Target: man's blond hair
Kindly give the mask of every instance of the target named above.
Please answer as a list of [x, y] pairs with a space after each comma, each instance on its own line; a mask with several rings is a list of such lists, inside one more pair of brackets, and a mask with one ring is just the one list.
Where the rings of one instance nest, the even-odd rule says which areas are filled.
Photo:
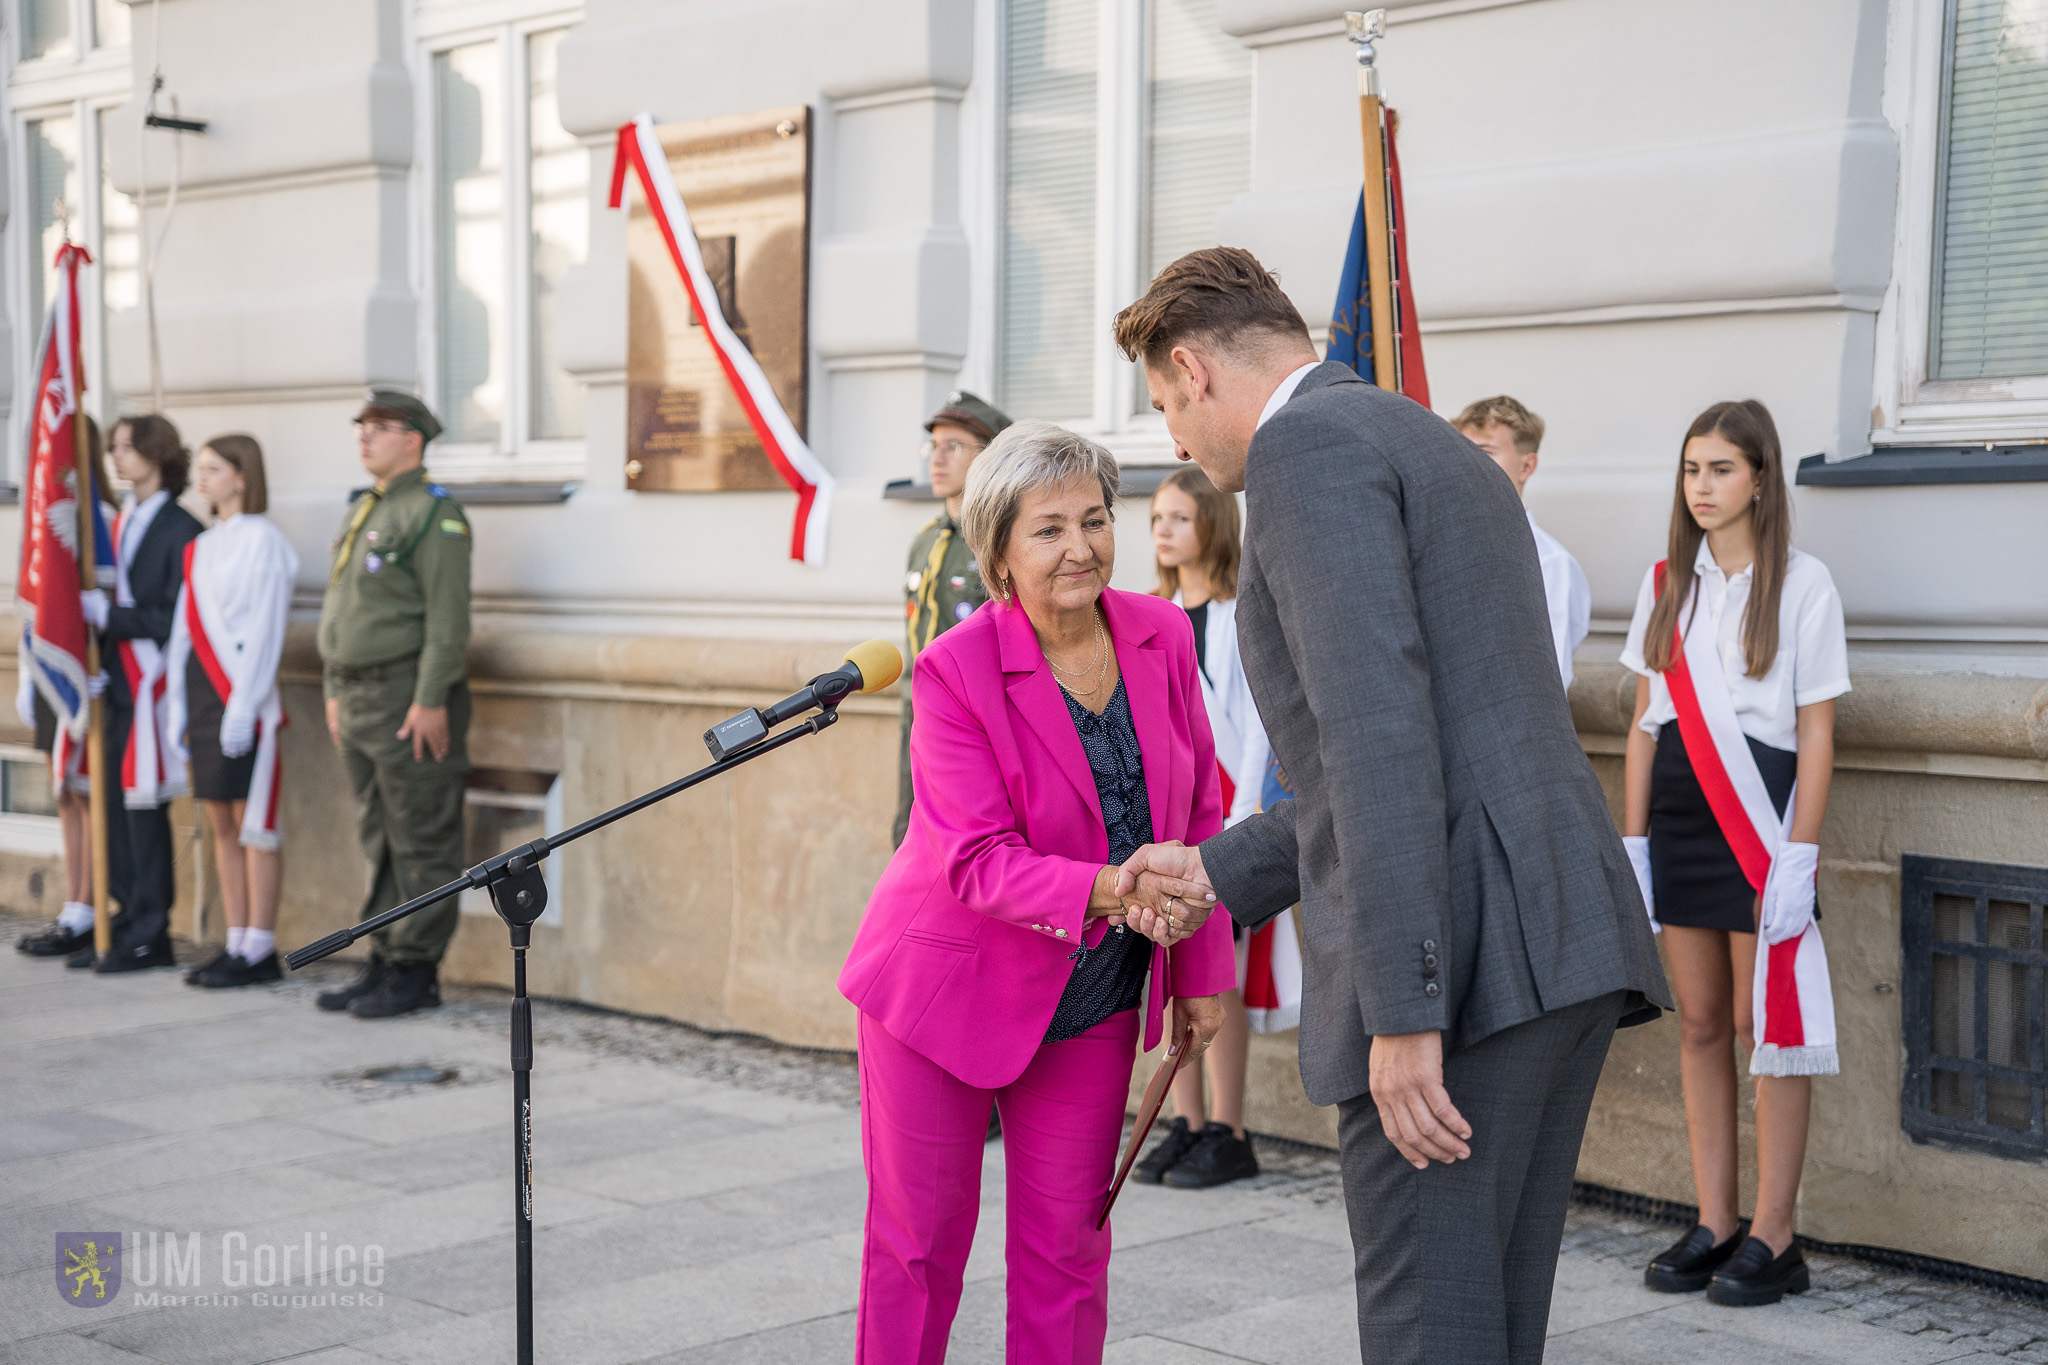
[[1483, 431], [1490, 425], [1499, 424], [1509, 429], [1513, 436], [1517, 450], [1526, 455], [1538, 452], [1545, 430], [1545, 422], [1512, 396], [1499, 395], [1475, 401], [1466, 406], [1451, 424], [1461, 430]]

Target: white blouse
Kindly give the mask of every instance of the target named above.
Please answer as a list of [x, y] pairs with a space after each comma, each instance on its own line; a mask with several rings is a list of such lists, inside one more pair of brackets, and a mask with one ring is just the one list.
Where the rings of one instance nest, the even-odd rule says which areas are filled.
[[[1695, 562], [1699, 600], [1690, 623], [1681, 615], [1680, 629], [1711, 629], [1720, 646], [1722, 666], [1741, 731], [1753, 740], [1786, 751], [1797, 751], [1796, 710], [1800, 707], [1833, 699], [1850, 691], [1843, 607], [1830, 574], [1821, 560], [1792, 548], [1780, 604], [1779, 654], [1762, 679], [1750, 677], [1743, 642], [1743, 618], [1753, 579], [1753, 565], [1730, 578], [1723, 574], [1703, 538]], [[1655, 567], [1642, 580], [1621, 663], [1650, 681], [1650, 701], [1639, 727], [1654, 736], [1677, 715], [1663, 677], [1647, 668], [1643, 649], [1647, 621], [1655, 601]]]

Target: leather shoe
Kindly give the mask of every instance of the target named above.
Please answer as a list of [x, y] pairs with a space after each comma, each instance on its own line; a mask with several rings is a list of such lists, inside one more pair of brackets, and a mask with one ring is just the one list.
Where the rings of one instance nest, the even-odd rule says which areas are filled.
[[349, 1013], [359, 1019], [394, 1017], [426, 1008], [436, 1007], [441, 1003], [438, 989], [436, 964], [431, 962], [388, 964], [382, 981], [376, 989], [353, 1000], [348, 1007]]
[[346, 1011], [354, 1000], [368, 994], [382, 984], [388, 965], [379, 953], [373, 951], [355, 979], [343, 987], [320, 993], [316, 998], [316, 1006], [323, 1011], [337, 1012]]
[[1683, 1238], [1653, 1259], [1645, 1270], [1645, 1285], [1654, 1291], [1668, 1293], [1689, 1293], [1706, 1288], [1714, 1273], [1732, 1257], [1748, 1235], [1750, 1224], [1744, 1219], [1728, 1239], [1716, 1245], [1711, 1229], [1696, 1223]]
[[273, 951], [256, 963], [248, 963], [238, 956], [228, 956], [225, 962], [200, 979], [199, 986], [209, 989], [232, 988], [280, 981], [283, 975], [278, 955]]
[[1141, 1183], [1156, 1185], [1161, 1184], [1165, 1174], [1185, 1158], [1200, 1140], [1200, 1134], [1191, 1131], [1185, 1118], [1174, 1118], [1167, 1133], [1133, 1168], [1131, 1178]]
[[176, 960], [167, 935], [142, 944], [116, 944], [111, 947], [107, 956], [93, 965], [92, 970], [97, 974], [110, 974], [176, 965]]
[[1796, 1241], [1780, 1256], [1774, 1256], [1768, 1244], [1751, 1236], [1713, 1276], [1707, 1290], [1707, 1300], [1718, 1305], [1736, 1307], [1759, 1306], [1777, 1303], [1787, 1295], [1805, 1293], [1810, 1287], [1810, 1272]]
[[224, 967], [234, 956], [223, 947], [214, 957], [199, 965], [192, 967], [185, 975], [184, 980], [187, 985], [201, 985], [206, 977]]
[[1248, 1137], [1239, 1138], [1228, 1125], [1212, 1122], [1206, 1125], [1193, 1148], [1163, 1178], [1164, 1185], [1184, 1189], [1208, 1188], [1257, 1175], [1259, 1166]]
[[65, 964], [68, 969], [93, 969], [97, 960], [96, 948], [90, 940], [75, 950], [66, 958]]
[[89, 948], [93, 942], [93, 934], [90, 926], [82, 933], [77, 933], [56, 922], [52, 922], [46, 929], [22, 937], [17, 943], [17, 950], [32, 957], [67, 957], [82, 947]]

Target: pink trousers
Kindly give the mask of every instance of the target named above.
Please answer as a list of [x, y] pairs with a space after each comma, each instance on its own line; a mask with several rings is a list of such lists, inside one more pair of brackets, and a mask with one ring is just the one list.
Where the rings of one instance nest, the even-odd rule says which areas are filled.
[[863, 1365], [937, 1365], [944, 1361], [979, 1212], [982, 1159], [991, 1102], [1001, 1115], [1006, 1164], [1007, 1362], [1011, 1365], [1099, 1365], [1105, 1347], [1110, 1229], [1094, 1230], [1095, 1218], [1114, 1172], [1136, 1047], [1137, 1010], [1123, 1012], [1076, 1039], [1042, 1046], [1019, 1079], [998, 1091], [971, 1087], [904, 1045], [864, 1013], [858, 1021], [863, 1147], [869, 1186], [856, 1358]]

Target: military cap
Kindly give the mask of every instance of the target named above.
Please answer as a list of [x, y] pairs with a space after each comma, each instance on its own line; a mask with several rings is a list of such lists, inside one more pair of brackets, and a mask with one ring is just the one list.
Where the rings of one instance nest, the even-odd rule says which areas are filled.
[[941, 423], [955, 425], [976, 433], [984, 442], [988, 442], [1013, 422], [1009, 416], [975, 394], [962, 390], [955, 390], [948, 397], [944, 406], [923, 425], [928, 432]]
[[414, 395], [393, 389], [372, 389], [367, 397], [364, 406], [355, 419], [360, 421], [369, 416], [386, 416], [403, 422], [421, 435], [424, 443], [434, 441], [445, 429], [424, 402]]

